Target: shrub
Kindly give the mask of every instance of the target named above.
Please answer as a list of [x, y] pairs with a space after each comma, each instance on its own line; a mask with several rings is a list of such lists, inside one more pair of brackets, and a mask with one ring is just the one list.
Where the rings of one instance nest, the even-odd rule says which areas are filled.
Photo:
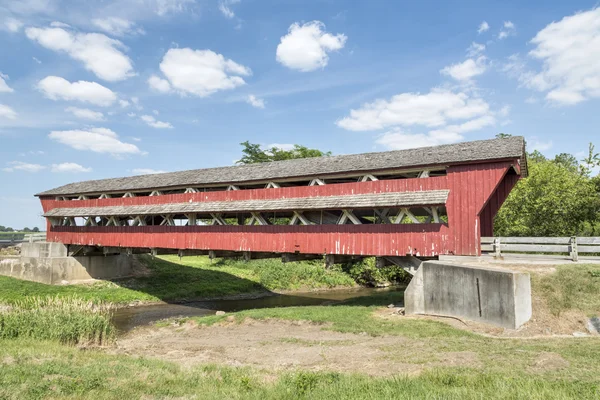
[[362, 261], [354, 263], [343, 264], [341, 269], [352, 277], [358, 284], [368, 286], [380, 286], [386, 284], [392, 284], [407, 283], [411, 280], [409, 274], [399, 267], [394, 265], [377, 268], [375, 257], [370, 257], [368, 258], [364, 258]]
[[10, 338], [25, 337], [43, 340], [55, 340], [67, 344], [102, 344], [114, 338], [114, 328], [111, 322], [112, 311], [113, 307], [109, 304], [97, 304], [77, 298], [62, 298], [56, 297], [34, 298], [29, 297], [18, 301], [7, 307], [0, 307], [0, 338]]

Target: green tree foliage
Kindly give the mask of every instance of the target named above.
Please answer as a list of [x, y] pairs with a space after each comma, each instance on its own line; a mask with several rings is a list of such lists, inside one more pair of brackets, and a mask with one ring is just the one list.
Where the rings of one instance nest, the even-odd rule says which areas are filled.
[[315, 157], [330, 156], [332, 152], [326, 152], [316, 149], [312, 149], [296, 144], [292, 150], [286, 150], [275, 147], [268, 149], [262, 149], [259, 144], [253, 144], [248, 141], [240, 143], [244, 148], [242, 151], [243, 155], [241, 159], [236, 162], [238, 164], [251, 164], [285, 160], [294, 159]]
[[559, 154], [551, 161], [536, 151], [528, 156], [529, 170], [529, 177], [521, 180], [512, 191], [505, 203], [500, 210], [495, 221], [495, 234], [499, 236], [563, 236], [595, 234], [597, 223], [600, 218], [600, 177], [589, 179], [589, 171], [579, 165], [574, 157], [568, 154]]

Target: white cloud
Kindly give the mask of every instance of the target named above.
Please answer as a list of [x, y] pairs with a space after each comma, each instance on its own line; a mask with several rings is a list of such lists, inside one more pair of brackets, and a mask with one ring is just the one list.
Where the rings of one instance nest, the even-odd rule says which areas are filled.
[[59, 131], [53, 131], [49, 134], [49, 138], [63, 144], [78, 150], [86, 151], [90, 151], [98, 153], [105, 153], [117, 156], [129, 154], [142, 154], [142, 152], [136, 145], [128, 143], [122, 142], [114, 131], [106, 128], [92, 128], [88, 129]]
[[66, 162], [64, 163], [56, 164], [52, 164], [51, 168], [51, 172], [60, 173], [78, 173], [91, 172], [93, 168], [88, 168], [76, 163]]
[[97, 112], [89, 109], [73, 107], [68, 107], [64, 110], [71, 113], [78, 118], [85, 119], [93, 121], [100, 121], [104, 120], [104, 116], [102, 112]]
[[475, 77], [482, 74], [487, 70], [486, 56], [480, 56], [476, 59], [468, 59], [461, 63], [453, 64], [444, 68], [439, 72], [443, 74], [449, 76], [456, 80], [464, 82], [471, 81]]
[[172, 129], [173, 127], [170, 123], [156, 120], [153, 116], [149, 115], [141, 115], [141, 120], [145, 122], [148, 126], [159, 129]]
[[498, 111], [498, 115], [502, 117], [506, 117], [510, 114], [511, 106], [509, 105], [505, 105]]
[[188, 10], [188, 5], [191, 5], [195, 3], [195, 0], [152, 0], [153, 6], [155, 11], [157, 15], [162, 16], [172, 13], [179, 13]]
[[538, 102], [538, 100], [535, 96], [531, 96], [524, 100], [528, 104], [534, 104]]
[[20, 29], [24, 26], [23, 22], [19, 20], [12, 17], [9, 17], [4, 20], [2, 24], [2, 28], [7, 31], [12, 33], [16, 33], [20, 31]]
[[139, 103], [139, 98], [137, 97], [131, 97], [131, 101], [136, 109], [139, 110], [143, 110], [143, 106]]
[[134, 75], [131, 59], [121, 51], [126, 47], [119, 41], [98, 33], [82, 33], [72, 32], [59, 27], [43, 28], [28, 27], [25, 31], [28, 38], [36, 41], [42, 46], [54, 51], [67, 53], [70, 57], [83, 63], [84, 67], [95, 74], [100, 78], [109, 81], [120, 81]]
[[158, 115], [160, 114], [158, 110], [153, 110], [153, 112], [152, 110], [153, 114]]
[[54, 21], [50, 23], [51, 28], [52, 27], [61, 28], [71, 28], [71, 26], [65, 23], [58, 21]]
[[458, 142], [464, 138], [458, 134], [438, 132], [432, 132], [427, 134], [419, 133], [421, 134], [406, 133], [400, 130], [394, 130], [381, 135], [376, 141], [376, 143], [382, 145], [391, 150], [398, 150], [421, 147], [433, 146]]
[[38, 64], [42, 64], [42, 63], [38, 58], [34, 57], [31, 58]]
[[504, 39], [510, 36], [512, 36], [516, 35], [516, 26], [511, 21], [507, 21], [503, 23], [503, 28], [501, 31], [498, 36], [498, 39]]
[[130, 171], [136, 175], [158, 174], [162, 173], [166, 173], [168, 171], [161, 170], [157, 170], [149, 168], [136, 168]]
[[127, 108], [130, 104], [130, 102], [126, 100], [122, 99], [119, 100], [119, 106], [120, 104], [121, 108]]
[[5, 80], [8, 80], [8, 76], [0, 72], [0, 93], [4, 92], [5, 93], [10, 93], [14, 92], [14, 90], [8, 86], [8, 85]]
[[476, 57], [478, 56], [485, 51], [486, 47], [484, 44], [481, 44], [476, 42], [472, 42], [472, 43], [467, 50], [467, 55], [470, 57]]
[[553, 145], [553, 144], [552, 140], [544, 141], [536, 137], [532, 137], [527, 140], [527, 145], [528, 149], [532, 150], [536, 150], [542, 152], [549, 150]]
[[0, 105], [0, 118], [15, 119], [16, 119], [17, 115], [17, 113], [11, 107], [1, 104]]
[[525, 86], [543, 92], [547, 92], [546, 99], [558, 105], [573, 105], [592, 98], [600, 97], [600, 7], [592, 10], [565, 17], [560, 21], [551, 23], [537, 33], [531, 42], [536, 47], [528, 54], [534, 58], [541, 61], [543, 65], [539, 73], [524, 70], [523, 65], [516, 64], [513, 58], [513, 70], [520, 74], [519, 79]]
[[480, 34], [489, 30], [490, 26], [489, 25], [486, 21], [484, 21], [479, 25], [478, 29], [478, 33]]
[[118, 36], [124, 36], [130, 34], [143, 34], [145, 33], [143, 29], [136, 26], [135, 22], [123, 18], [117, 17], [109, 17], [105, 18], [100, 18], [92, 19], [92, 24], [101, 30], [111, 35]]
[[236, 4], [240, 2], [240, 0], [220, 0], [219, 3], [219, 9], [223, 15], [227, 18], [231, 19], [235, 17], [235, 13], [233, 11], [230, 6]]
[[137, 115], [135, 113], [131, 112], [127, 114], [129, 117], [134, 117]]
[[156, 91], [163, 93], [167, 93], [171, 91], [171, 87], [170, 83], [166, 80], [159, 77], [155, 75], [153, 75], [148, 79], [148, 83], [151, 88]]
[[[160, 65], [161, 70], [168, 80], [171, 87], [182, 95], [190, 94], [202, 97], [208, 96], [218, 91], [232, 89], [245, 84], [244, 79], [240, 76], [247, 76], [252, 74], [250, 69], [210, 50], [193, 50], [189, 48], [168, 49]], [[157, 86], [151, 86], [156, 89], [164, 91], [167, 87], [163, 78], [160, 82], [156, 81]]]
[[23, 162], [17, 161], [7, 162], [8, 167], [4, 168], [3, 167], [3, 171], [8, 172], [21, 171], [35, 173], [40, 171], [46, 168], [45, 166], [37, 164]]
[[70, 82], [61, 77], [53, 76], [48, 76], [38, 83], [37, 88], [47, 97], [53, 100], [60, 100], [85, 102], [100, 106], [106, 107], [112, 105], [117, 99], [116, 94], [109, 89], [95, 82], [82, 81]]
[[333, 35], [325, 31], [325, 25], [319, 21], [313, 21], [302, 25], [295, 23], [289, 27], [288, 35], [282, 36], [276, 52], [276, 60], [286, 67], [304, 72], [312, 71], [325, 67], [328, 63], [329, 58], [328, 53], [342, 49], [347, 41], [347, 36], [343, 34]]
[[389, 100], [380, 99], [373, 102], [365, 104], [359, 109], [351, 110], [350, 116], [337, 121], [337, 125], [345, 129], [356, 131], [362, 131], [382, 129], [398, 126], [408, 126], [419, 125], [432, 128], [445, 126], [449, 121], [464, 120], [480, 117], [490, 113], [489, 106], [484, 100], [470, 96], [463, 92], [456, 93], [446, 89], [434, 89], [425, 94], [415, 93], [403, 93], [394, 96]]
[[246, 101], [246, 102], [254, 107], [264, 109], [265, 107], [265, 101], [262, 99], [257, 98], [255, 95], [250, 94], [247, 98]]

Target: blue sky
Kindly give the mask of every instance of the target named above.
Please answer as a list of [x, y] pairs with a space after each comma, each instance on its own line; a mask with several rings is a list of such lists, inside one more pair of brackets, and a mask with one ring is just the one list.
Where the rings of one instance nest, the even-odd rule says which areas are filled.
[[32, 194], [73, 181], [228, 165], [240, 157], [240, 141], [284, 146], [296, 143], [342, 154], [389, 150], [489, 138], [500, 132], [526, 136], [530, 150], [536, 148], [549, 156], [565, 151], [582, 156], [591, 140], [599, 146], [600, 48], [600, 11], [594, 1], [448, 1], [430, 2], [309, 0], [111, 0], [82, 2], [53, 0], [0, 1], [0, 226], [43, 226], [40, 205]]

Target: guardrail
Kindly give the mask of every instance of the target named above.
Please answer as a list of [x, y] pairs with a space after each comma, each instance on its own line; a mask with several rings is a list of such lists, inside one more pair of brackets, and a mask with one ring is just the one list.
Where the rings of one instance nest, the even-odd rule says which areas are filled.
[[41, 232], [39, 233], [33, 233], [29, 234], [19, 233], [12, 233], [10, 234], [4, 233], [0, 235], [0, 245], [9, 245], [7, 246], [15, 245], [21, 243], [28, 243], [42, 241], [46, 240], [46, 232]]
[[588, 254], [595, 253], [600, 254], [600, 237], [481, 237], [481, 248], [482, 252], [490, 252], [496, 257], [502, 257], [502, 252], [525, 253], [568, 253], [573, 261], [577, 261], [580, 253]]

